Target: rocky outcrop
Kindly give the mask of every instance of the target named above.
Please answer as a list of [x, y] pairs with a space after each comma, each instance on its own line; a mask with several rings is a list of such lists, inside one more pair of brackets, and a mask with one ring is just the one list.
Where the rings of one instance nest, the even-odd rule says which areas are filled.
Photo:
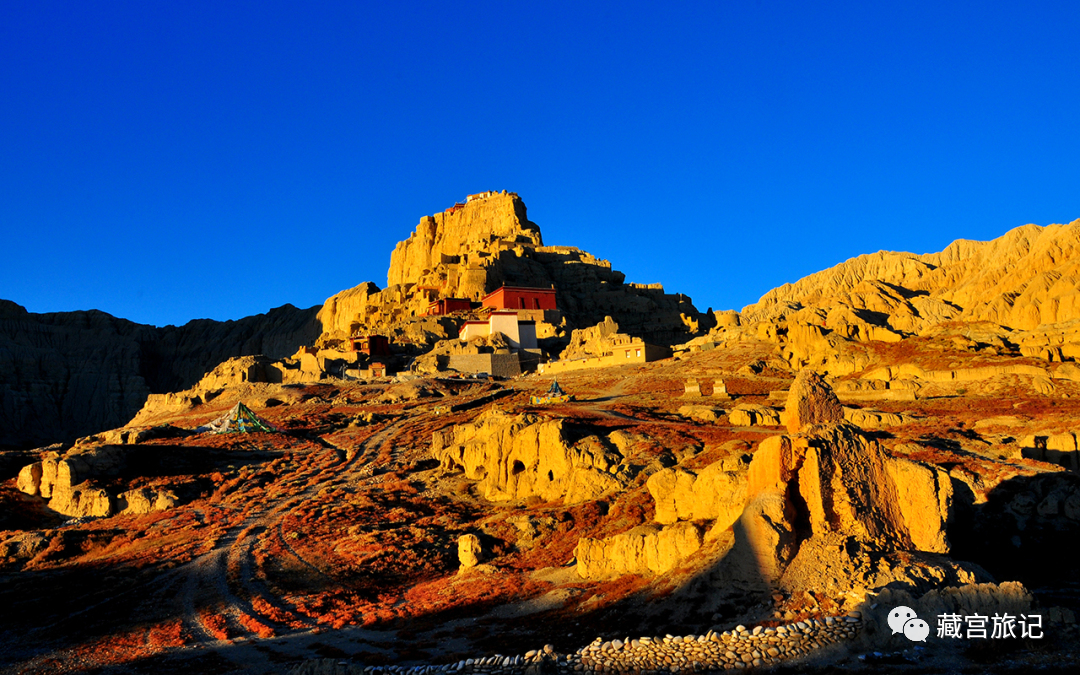
[[807, 426], [838, 423], [844, 421], [844, 412], [836, 396], [820, 375], [810, 370], [801, 370], [789, 390], [785, 413], [785, 424], [791, 433], [797, 433]]
[[792, 438], [780, 436], [771, 438], [761, 443], [750, 466], [748, 491], [751, 499], [759, 493], [780, 491], [790, 503], [798, 503], [814, 535], [823, 535], [829, 532], [842, 532], [863, 541], [886, 547], [944, 553], [950, 550], [945, 530], [952, 502], [952, 488], [948, 473], [937, 467], [887, 455], [878, 444], [865, 438], [853, 427], [838, 424], [815, 429], [813, 433]]
[[724, 416], [724, 410], [710, 406], [689, 404], [678, 407], [678, 414], [682, 416], [698, 422], [709, 424], [714, 424], [720, 422]]
[[461, 570], [477, 566], [480, 562], [480, 557], [482, 553], [480, 540], [478, 536], [474, 534], [466, 534], [459, 537], [457, 541], [457, 552]]
[[94, 446], [85, 448], [77, 447], [62, 455], [57, 452], [48, 452], [41, 461], [22, 467], [17, 480], [17, 488], [28, 495], [46, 498], [50, 509], [64, 515], [75, 517], [105, 517], [118, 514], [141, 514], [173, 508], [177, 501], [176, 495], [168, 490], [141, 488], [114, 495], [98, 485], [95, 481], [117, 476], [125, 467], [129, 451], [121, 446]]
[[745, 403], [735, 406], [728, 414], [728, 421], [731, 426], [778, 426], [782, 423], [780, 414], [772, 408], [758, 404]]
[[538, 327], [538, 336], [555, 335], [613, 320], [627, 333], [650, 343], [668, 345], [684, 340], [699, 327], [710, 327], [716, 320], [697, 311], [687, 296], [667, 294], [659, 284], [625, 284], [623, 274], [613, 270], [610, 264], [574, 247], [544, 246], [538, 225], [528, 220], [525, 205], [515, 193], [491, 191], [433, 216], [424, 216], [409, 239], [399, 243], [392, 254], [385, 290], [368, 283], [335, 295], [325, 303], [318, 317], [325, 328], [323, 343], [343, 339], [354, 333], [376, 332], [407, 337], [409, 341], [427, 344], [455, 336], [459, 321], [443, 317], [422, 317], [431, 302], [440, 298], [463, 298], [478, 303], [485, 295], [504, 285], [555, 288], [559, 317], [546, 315]]
[[140, 515], [169, 509], [174, 507], [177, 503], [177, 495], [169, 490], [145, 488], [140, 488], [120, 493], [116, 501], [116, 512], [125, 515]]
[[586, 358], [590, 356], [601, 356], [610, 350], [607, 338], [619, 334], [619, 325], [608, 315], [603, 321], [591, 327], [574, 330], [571, 335], [570, 343], [562, 353], [561, 358], [565, 360], [569, 359]]
[[317, 382], [344, 377], [355, 379], [369, 373], [369, 358], [361, 352], [344, 351], [340, 349], [320, 349], [304, 346], [290, 357], [274, 361], [262, 355], [237, 357], [222, 362], [191, 387], [177, 392], [149, 395], [143, 406], [124, 428], [97, 434], [99, 442], [120, 444], [141, 442], [161, 433], [160, 427], [144, 428], [212, 401], [226, 392], [235, 400], [242, 398], [250, 404], [261, 407], [296, 401], [298, 393], [287, 385]]
[[519, 500], [534, 496], [549, 501], [560, 500], [567, 504], [590, 501], [625, 485], [623, 457], [597, 437], [591, 435], [571, 445], [562, 420], [545, 419], [535, 415], [510, 415], [493, 409], [480, 417], [475, 423], [462, 425], [433, 434], [432, 452], [444, 470], [463, 473], [467, 478], [478, 481], [478, 488], [483, 497], [491, 501]]
[[940, 253], [920, 255], [884, 251], [858, 257], [773, 290], [742, 311], [741, 322], [789, 320], [793, 318], [808, 321], [852, 339], [891, 340], [893, 335], [922, 334], [936, 325], [949, 320], [987, 321], [1021, 330], [1033, 330], [1042, 325], [1080, 320], [1080, 295], [1076, 290], [1080, 276], [1080, 219], [1067, 225], [1025, 225], [989, 242], [957, 240]]
[[643, 525], [624, 533], [603, 539], [582, 538], [575, 549], [576, 569], [580, 577], [594, 579], [627, 574], [663, 574], [700, 549], [703, 541], [701, 529], [694, 523], [681, 522], [667, 527]]
[[277, 359], [293, 353], [298, 346], [313, 341], [320, 331], [315, 321], [316, 309], [300, 310], [288, 305], [261, 315], [225, 322], [202, 320], [161, 328], [137, 324], [96, 311], [33, 314], [13, 303], [0, 300], [0, 447], [42, 445], [74, 438], [123, 425], [139, 410], [150, 394], [177, 391], [190, 386], [226, 358], [247, 354], [264, 354]]
[[[1052, 361], [1066, 361], [1080, 355], [1080, 294], [1075, 291], [1080, 274], [1080, 220], [1067, 225], [1023, 226], [989, 242], [956, 241], [940, 253], [922, 255], [888, 252], [863, 255], [773, 290], [738, 314], [715, 315], [718, 324], [709, 333], [683, 345], [689, 350], [755, 338], [775, 344], [774, 354], [794, 370], [809, 367], [832, 377], [850, 375], [873, 366], [883, 352], [871, 343], [890, 343], [914, 336], [931, 337], [960, 350], [994, 356], [1022, 354]], [[870, 392], [853, 394], [851, 400], [910, 400], [911, 393]], [[1049, 379], [1038, 379], [1032, 385], [1047, 395], [1055, 388]]]
[[727, 529], [741, 514], [746, 498], [746, 467], [741, 458], [730, 458], [715, 462], [696, 472], [676, 467], [664, 469], [650, 476], [646, 484], [655, 504], [655, 522], [662, 524], [670, 524], [680, 521], [714, 521], [713, 527], [720, 530]]
[[909, 422], [913, 419], [910, 415], [901, 413], [891, 413], [878, 411], [849, 408], [844, 407], [843, 412], [844, 420], [862, 429], [879, 429], [901, 425]]
[[[743, 456], [729, 456], [694, 472], [678, 466], [659, 469], [645, 483], [654, 501], [656, 527], [635, 530], [601, 540], [583, 540], [578, 549], [578, 574], [593, 579], [619, 572], [656, 573], [670, 569], [700, 546], [668, 547], [664, 565], [659, 565], [656, 552], [666, 528], [691, 525], [703, 532], [702, 543], [712, 542], [724, 554], [710, 574], [716, 584], [733, 582], [805, 589], [850, 590], [855, 584], [917, 584], [913, 579], [942, 583], [969, 583], [979, 579], [978, 573], [933, 555], [950, 551], [946, 528], [952, 509], [953, 489], [950, 475], [938, 467], [892, 456], [848, 423], [830, 388], [820, 377], [806, 371], [792, 388], [785, 416], [799, 432], [789, 436], [775, 435], [759, 443], [747, 466]], [[881, 553], [906, 552], [886, 561]], [[876, 564], [869, 556], [877, 551]]]
[[440, 279], [448, 297], [461, 297], [479, 300], [486, 291], [487, 273], [483, 260], [516, 245], [543, 246], [540, 229], [527, 218], [525, 205], [516, 194], [504, 192], [469, 201], [461, 207], [423, 218], [410, 238], [398, 243], [392, 254], [387, 277], [388, 286], [426, 282], [442, 266]]
[[[706, 540], [716, 539], [743, 516], [751, 529], [763, 527], [760, 513], [745, 514], [747, 487], [747, 457], [738, 452], [740, 446], [734, 446], [732, 454], [694, 471], [679, 467], [658, 468], [646, 481], [646, 486], [655, 504], [655, 524], [642, 526], [604, 539], [584, 538], [579, 542], [576, 552], [578, 574], [584, 578], [601, 578], [621, 574], [664, 574], [699, 549]], [[625, 433], [617, 430], [612, 437]]]

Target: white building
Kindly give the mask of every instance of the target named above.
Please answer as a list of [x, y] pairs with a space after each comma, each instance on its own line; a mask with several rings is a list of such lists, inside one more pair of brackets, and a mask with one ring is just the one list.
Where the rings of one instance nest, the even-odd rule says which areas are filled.
[[479, 336], [487, 336], [497, 333], [501, 333], [505, 336], [512, 349], [534, 351], [538, 349], [535, 322], [520, 320], [517, 311], [495, 311], [490, 314], [487, 321], [470, 321], [465, 323], [459, 331], [459, 339], [465, 342]]

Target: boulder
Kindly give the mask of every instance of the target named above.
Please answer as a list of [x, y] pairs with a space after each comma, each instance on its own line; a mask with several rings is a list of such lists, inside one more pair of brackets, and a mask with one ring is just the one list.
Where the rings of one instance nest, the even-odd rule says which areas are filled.
[[779, 426], [781, 422], [780, 414], [774, 409], [758, 404], [743, 403], [734, 407], [728, 414], [728, 421], [731, 426]]
[[850, 408], [843, 408], [844, 420], [863, 429], [878, 429], [902, 425], [908, 421], [909, 417], [901, 414]]
[[677, 411], [679, 415], [700, 422], [708, 424], [714, 424], [719, 422], [724, 414], [723, 410], [715, 407], [702, 405], [690, 405], [682, 405]]
[[480, 562], [482, 553], [480, 541], [477, 535], [473, 534], [465, 534], [458, 538], [457, 543], [458, 557], [461, 569], [467, 569], [477, 566]]
[[745, 504], [746, 487], [745, 472], [737, 469], [741, 464], [720, 460], [709, 465], [696, 473], [678, 468], [669, 468], [661, 470], [649, 477], [646, 485], [655, 503], [655, 522], [662, 524], [672, 524], [679, 521], [714, 521], [714, 530], [726, 530], [739, 516]]
[[147, 488], [141, 488], [128, 491], [119, 494], [116, 501], [116, 511], [122, 515], [139, 515], [166, 510], [175, 506], [177, 502], [176, 495], [169, 490], [158, 490]]
[[844, 421], [844, 410], [831, 388], [820, 375], [813, 371], [805, 369], [799, 372], [790, 388], [785, 409], [786, 427], [793, 433], [797, 433], [805, 427], [812, 425], [833, 424]]
[[49, 508], [59, 513], [73, 517], [106, 517], [115, 514], [114, 501], [105, 489], [88, 485], [72, 487], [60, 482], [55, 488], [53, 495], [49, 502]]
[[24, 466], [20, 471], [17, 478], [16, 486], [18, 490], [32, 496], [37, 496], [40, 489], [42, 474], [42, 466], [41, 462], [36, 462], [32, 464]]

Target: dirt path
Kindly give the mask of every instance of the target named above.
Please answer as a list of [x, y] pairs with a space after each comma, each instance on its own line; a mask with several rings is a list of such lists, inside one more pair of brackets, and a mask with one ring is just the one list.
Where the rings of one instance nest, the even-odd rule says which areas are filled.
[[343, 447], [331, 440], [332, 433], [308, 436], [317, 447], [296, 455], [297, 470], [264, 486], [264, 494], [272, 494], [272, 488], [289, 485], [288, 495], [253, 503], [233, 504], [246, 513], [242, 521], [231, 526], [210, 551], [159, 576], [141, 587], [137, 593], [150, 601], [174, 607], [190, 640], [180, 651], [214, 650], [246, 669], [271, 671], [287, 658], [301, 660], [319, 655], [314, 649], [329, 643], [347, 643], [354, 651], [358, 642], [376, 647], [394, 636], [392, 632], [349, 629], [334, 631], [332, 636], [285, 598], [280, 597], [257, 573], [256, 549], [271, 536], [293, 563], [315, 576], [328, 578], [316, 560], [307, 559], [289, 543], [283, 522], [307, 500], [328, 489], [359, 488], [381, 481], [380, 470], [402, 461], [405, 448], [395, 443], [400, 435], [431, 418], [431, 404], [416, 406], [388, 422], [354, 447]]

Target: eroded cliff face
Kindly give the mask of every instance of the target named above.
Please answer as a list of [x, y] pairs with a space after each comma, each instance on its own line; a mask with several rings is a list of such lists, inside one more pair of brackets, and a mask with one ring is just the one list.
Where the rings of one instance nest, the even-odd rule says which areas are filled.
[[1066, 225], [1024, 225], [988, 242], [957, 240], [940, 252], [922, 255], [883, 251], [858, 257], [768, 292], [756, 303], [745, 307], [740, 314], [716, 313], [717, 327], [694, 342], [717, 345], [751, 338], [776, 344], [775, 354], [792, 369], [810, 367], [834, 377], [852, 374], [869, 367], [882, 354], [884, 344], [904, 343], [893, 351], [900, 353], [917, 338], [949, 341], [959, 350], [983, 354], [1031, 357], [1048, 361], [1070, 361], [1080, 357], [1080, 226], [1078, 220]]
[[831, 328], [879, 313], [884, 321], [870, 321], [900, 334], [919, 334], [945, 320], [988, 321], [1018, 330], [1033, 330], [1044, 324], [1054, 324], [1080, 319], [1080, 220], [1067, 224], [1020, 226], [991, 241], [956, 240], [941, 252], [921, 255], [883, 251], [858, 257], [773, 290], [743, 310], [743, 321], [802, 317]]
[[[481, 271], [484, 266], [481, 261], [506, 248], [513, 248], [517, 245], [543, 246], [539, 227], [528, 220], [525, 205], [516, 194], [501, 192], [482, 198], [469, 200], [464, 206], [422, 218], [415, 231], [408, 239], [398, 243], [393, 252], [387, 277], [388, 286], [417, 283], [441, 267], [449, 273], [468, 271], [470, 263]], [[474, 285], [468, 274], [451, 275], [442, 279], [446, 291], [459, 294], [452, 297], [468, 297], [479, 299], [478, 293], [483, 293], [483, 287]]]
[[[897, 550], [923, 554], [947, 554], [951, 548], [945, 531], [952, 508], [953, 490], [948, 473], [939, 467], [889, 455], [880, 445], [844, 420], [842, 408], [830, 387], [815, 373], [803, 370], [792, 387], [784, 413], [791, 435], [773, 435], [759, 443], [747, 465], [744, 457], [727, 457], [694, 471], [672, 466], [649, 476], [647, 488], [655, 504], [654, 524], [602, 539], [583, 538], [576, 549], [579, 575], [585, 578], [599, 578], [630, 573], [665, 573], [712, 541], [730, 553], [718, 570], [724, 573], [755, 577], [772, 585], [800, 591], [813, 589], [822, 580], [799, 565], [787, 570], [799, 553], [819, 561], [836, 542], [847, 543], [852, 551], [862, 551], [850, 559], [831, 556], [845, 588], [868, 584], [871, 576], [868, 552]], [[960, 567], [943, 573], [968, 574]], [[899, 578], [890, 571], [887, 580]]]
[[317, 309], [300, 310], [289, 305], [236, 321], [196, 320], [181, 326], [153, 327], [119, 319], [98, 310], [44, 314], [31, 313], [12, 302], [0, 301], [0, 447], [22, 447], [63, 441], [124, 425], [137, 413], [150, 394], [180, 390], [190, 386], [220, 362], [235, 355], [261, 354], [279, 358], [293, 354], [300, 345], [312, 343], [320, 331], [315, 316]]
[[[385, 290], [369, 282], [340, 293], [328, 299], [319, 315], [326, 339], [342, 339], [354, 332], [392, 332], [425, 313], [430, 302], [440, 298], [465, 298], [476, 302], [502, 285], [555, 288], [561, 329], [568, 336], [570, 330], [592, 326], [611, 316], [625, 332], [654, 343], [670, 345], [690, 338], [700, 328], [707, 328], [713, 318], [699, 313], [688, 296], [666, 293], [659, 284], [626, 284], [624, 274], [612, 269], [611, 263], [569, 246], [544, 246], [539, 227], [527, 219], [526, 207], [517, 194], [491, 192], [433, 216], [424, 216], [411, 236], [398, 244], [393, 252]], [[428, 326], [415, 327], [408, 339], [421, 341], [429, 337], [445, 337], [456, 333], [431, 321]]]
[[560, 500], [569, 505], [591, 500], [623, 487], [626, 481], [622, 455], [608, 447], [596, 436], [589, 436], [576, 443], [569, 443], [562, 420], [544, 419], [534, 415], [511, 415], [493, 411], [481, 417], [473, 425], [464, 425], [433, 434], [432, 452], [444, 470], [451, 472], [462, 471], [467, 478], [479, 481], [479, 492], [489, 501], [505, 501], [536, 496], [548, 501]]

